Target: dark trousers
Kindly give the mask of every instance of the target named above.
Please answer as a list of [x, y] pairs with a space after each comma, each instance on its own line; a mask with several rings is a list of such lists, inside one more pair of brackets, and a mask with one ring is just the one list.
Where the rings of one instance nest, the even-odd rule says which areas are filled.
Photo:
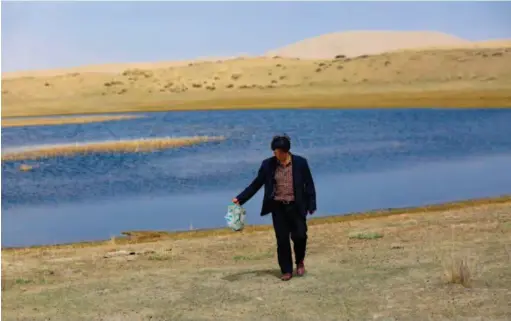
[[294, 204], [283, 204], [279, 202], [274, 202], [274, 207], [272, 213], [273, 226], [275, 231], [277, 245], [278, 261], [282, 273], [293, 273], [293, 264], [290, 240], [290, 235], [293, 242], [295, 257], [295, 265], [303, 261], [305, 257], [307, 240], [307, 228], [306, 217], [299, 212]]

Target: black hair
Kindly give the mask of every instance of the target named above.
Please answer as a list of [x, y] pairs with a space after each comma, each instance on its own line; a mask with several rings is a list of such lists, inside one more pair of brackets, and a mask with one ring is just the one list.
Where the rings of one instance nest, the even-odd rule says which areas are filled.
[[273, 152], [277, 149], [279, 149], [285, 152], [289, 152], [289, 151], [291, 147], [291, 141], [289, 137], [285, 134], [283, 135], [278, 135], [274, 136], [271, 143], [271, 148]]

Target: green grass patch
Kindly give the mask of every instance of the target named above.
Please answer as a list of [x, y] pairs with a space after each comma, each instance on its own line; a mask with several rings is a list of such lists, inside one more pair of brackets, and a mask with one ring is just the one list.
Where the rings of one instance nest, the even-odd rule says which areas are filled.
[[32, 281], [27, 279], [21, 278], [19, 278], [15, 280], [15, 283], [19, 285], [22, 285], [32, 283]]
[[352, 239], [378, 239], [383, 237], [383, 234], [376, 232], [354, 232], [349, 234], [349, 238]]
[[148, 260], [153, 261], [163, 261], [170, 260], [171, 258], [170, 256], [166, 255], [157, 254], [153, 254], [148, 257]]

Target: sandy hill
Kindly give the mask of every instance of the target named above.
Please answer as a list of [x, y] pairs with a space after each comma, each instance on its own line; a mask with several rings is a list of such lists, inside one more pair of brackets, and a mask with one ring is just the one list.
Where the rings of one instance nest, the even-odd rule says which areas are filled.
[[328, 59], [333, 58], [337, 55], [344, 55], [348, 57], [379, 54], [386, 52], [406, 49], [436, 47], [456, 47], [469, 46], [471, 42], [445, 33], [424, 31], [350, 31], [348, 32], [339, 32], [326, 34], [310, 38], [267, 52], [266, 55], [271, 56], [291, 57], [305, 59]]
[[511, 48], [511, 40], [507, 39], [500, 39], [498, 40], [489, 40], [485, 41], [471, 42], [467, 44], [462, 44], [447, 46], [432, 46], [428, 47], [408, 48], [397, 50], [395, 51], [412, 51], [435, 50], [442, 50], [465, 49], [479, 49], [502, 48]]
[[[295, 99], [302, 104], [304, 99], [319, 95], [338, 95], [374, 92], [397, 92], [462, 89], [474, 94], [474, 90], [500, 89], [511, 94], [511, 48], [496, 48], [457, 49], [443, 50], [401, 51], [376, 55], [363, 55], [355, 58], [343, 57], [319, 60], [308, 60], [285, 58], [251, 58], [198, 62], [146, 69], [140, 68], [129, 68], [124, 70], [114, 66], [106, 72], [71, 72], [50, 76], [29, 77], [2, 79], [2, 116], [42, 115], [59, 113], [104, 112], [136, 110], [148, 110], [156, 106], [168, 108], [191, 103], [198, 106], [225, 105], [221, 100], [230, 100], [229, 104], [239, 105], [248, 103], [258, 106], [262, 105], [261, 99], [271, 99], [266, 105], [290, 106], [296, 104], [289, 99]], [[308, 104], [312, 106], [319, 106], [325, 103], [312, 100]], [[346, 99], [337, 97], [337, 103], [348, 104]], [[469, 95], [462, 94], [469, 101]], [[409, 98], [411, 104], [415, 98]]]
[[494, 48], [501, 47], [499, 48], [506, 47], [511, 47], [511, 39], [493, 39], [495, 40], [491, 40], [476, 42], [472, 44], [472, 47], [479, 48]]
[[[496, 40], [474, 43], [448, 35], [432, 32], [364, 32], [360, 31], [331, 34], [309, 39], [269, 53], [262, 57], [245, 57], [191, 61], [98, 65], [56, 70], [4, 74], [2, 81], [2, 117], [17, 116], [170, 109], [175, 108], [199, 108], [239, 106], [267, 107], [318, 106], [398, 106], [424, 105], [424, 99], [430, 99], [427, 107], [448, 104], [455, 106], [511, 106], [511, 40]], [[410, 96], [410, 91], [422, 92], [458, 90], [457, 98], [442, 96], [432, 100], [423, 93], [419, 98]], [[401, 92], [401, 98], [383, 103], [381, 97], [368, 98], [368, 93], [392, 93]], [[501, 90], [502, 96], [490, 98], [483, 91]], [[347, 94], [361, 96], [354, 100], [346, 99]]]
[[389, 52], [416, 50], [436, 50], [500, 48], [511, 48], [511, 39], [498, 39], [476, 42], [472, 42], [447, 34], [438, 32], [416, 31], [350, 31], [331, 33], [310, 38], [276, 49], [268, 51], [261, 57], [251, 56], [247, 54], [228, 57], [203, 57], [195, 59], [176, 61], [142, 62], [90, 65], [48, 70], [33, 70], [2, 73], [2, 79], [9, 79], [25, 77], [48, 77], [76, 73], [119, 73], [129, 69], [139, 69], [148, 70], [177, 67], [208, 62], [219, 62], [243, 59], [270, 57], [294, 58], [314, 60], [331, 59], [339, 55], [347, 57], [356, 57], [366, 55], [376, 55]]
[[10, 79], [26, 77], [49, 77], [74, 73], [119, 73], [129, 69], [142, 69], [147, 70], [185, 66], [191, 63], [202, 62], [224, 61], [225, 60], [235, 59], [238, 57], [205, 57], [202, 58], [186, 60], [172, 61], [148, 62], [117, 63], [113, 64], [104, 64], [86, 65], [68, 68], [33, 70], [10, 72], [6, 72], [2, 73], [2, 79]]
[[278, 56], [291, 58], [310, 59], [330, 59], [338, 55], [343, 55], [347, 57], [355, 57], [363, 55], [372, 55], [405, 50], [438, 50], [443, 49], [447, 50], [454, 49], [497, 48], [511, 47], [511, 39], [497, 39], [477, 42], [473, 42], [451, 35], [439, 32], [421, 31], [352, 31], [348, 32], [341, 32], [331, 33], [310, 38], [276, 49], [268, 51], [265, 55], [270, 56]]

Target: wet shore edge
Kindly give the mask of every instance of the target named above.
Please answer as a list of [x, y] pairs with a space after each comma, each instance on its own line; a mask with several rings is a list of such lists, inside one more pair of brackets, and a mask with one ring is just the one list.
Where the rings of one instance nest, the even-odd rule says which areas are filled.
[[[39, 245], [16, 247], [2, 247], [2, 252], [29, 250], [33, 249], [37, 250], [75, 248], [82, 248], [106, 245], [114, 243], [118, 245], [129, 244], [136, 244], [157, 242], [163, 240], [194, 238], [204, 238], [214, 236], [236, 236], [248, 234], [261, 231], [269, 231], [272, 227], [270, 223], [263, 225], [247, 225], [241, 232], [235, 232], [228, 228], [213, 228], [189, 230], [171, 231], [126, 231], [115, 237], [109, 239], [68, 243]], [[414, 207], [391, 208], [366, 211], [319, 217], [309, 216], [308, 225], [319, 225], [386, 217], [394, 215], [409, 214], [416, 214], [436, 212], [495, 204], [511, 203], [511, 194], [505, 194], [499, 196], [461, 200]]]
[[73, 124], [82, 124], [102, 122], [106, 122], [144, 118], [144, 115], [125, 115], [121, 114], [117, 115], [82, 115], [58, 116], [50, 117], [52, 116], [42, 117], [2, 117], [1, 128], [20, 127], [45, 126], [49, 126]]

